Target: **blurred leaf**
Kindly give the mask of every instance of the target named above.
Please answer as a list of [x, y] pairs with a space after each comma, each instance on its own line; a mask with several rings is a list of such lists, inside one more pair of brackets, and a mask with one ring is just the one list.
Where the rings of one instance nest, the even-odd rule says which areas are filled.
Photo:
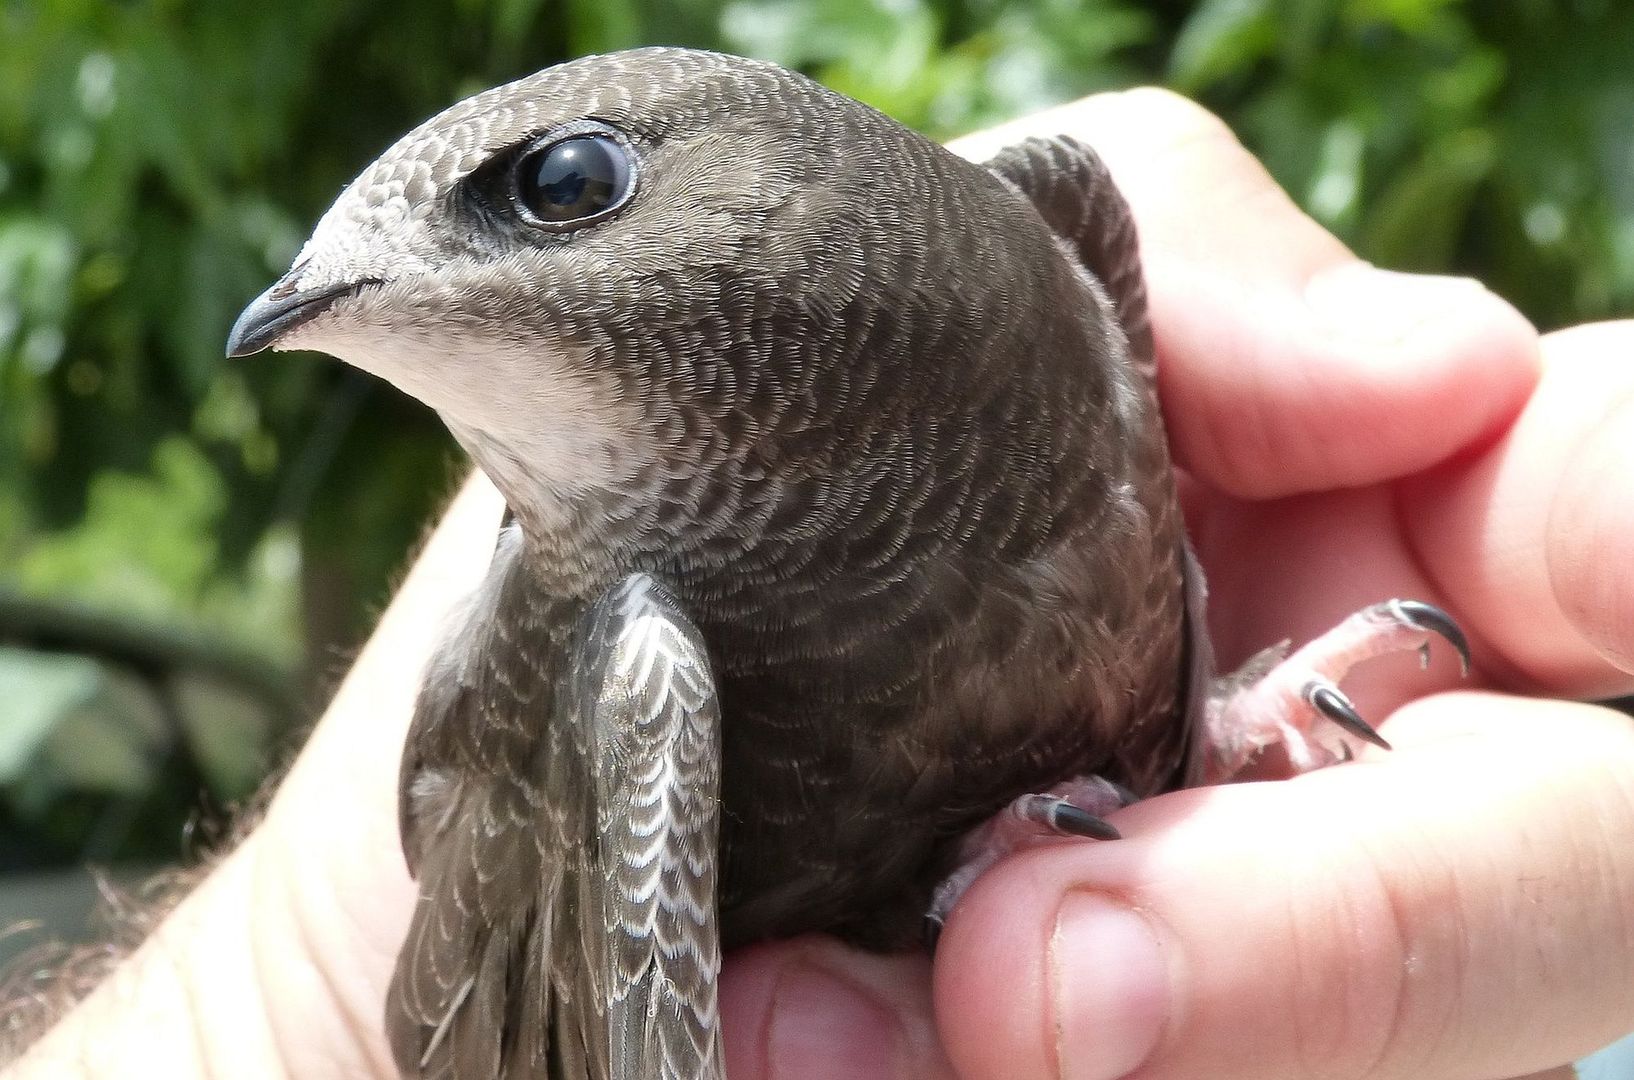
[[[734, 0], [722, 10], [725, 45], [732, 51], [763, 57], [809, 73], [836, 90], [866, 102], [918, 129], [943, 138], [1125, 80], [1129, 75], [1114, 56], [1151, 35], [1151, 20], [1132, 5], [1100, 0], [1080, 4], [1058, 0], [1032, 0], [991, 7], [959, 8], [926, 0]], [[956, 13], [966, 17], [955, 38], [950, 26]]]
[[87, 657], [36, 652], [0, 646], [0, 699], [7, 702], [5, 723], [0, 725], [0, 779], [11, 788], [11, 800], [27, 812], [38, 813], [69, 792], [140, 795], [151, 785], [157, 752], [166, 740], [164, 722], [154, 696], [145, 684]]
[[1346, 13], [1354, 21], [1359, 23], [1382, 22], [1409, 33], [1426, 31], [1437, 25], [1437, 18], [1444, 10], [1458, 6], [1464, 0], [1349, 0]]
[[102, 669], [95, 661], [79, 656], [46, 654], [0, 646], [0, 701], [6, 702], [5, 719], [0, 725], [0, 783], [15, 784], [25, 771], [36, 766], [45, 742], [72, 711], [85, 707], [102, 686]]
[[161, 707], [146, 682], [111, 668], [103, 672], [96, 695], [64, 713], [47, 741], [45, 757], [36, 763], [38, 770], [24, 787], [54, 794], [64, 791], [94, 792], [140, 796], [151, 789], [157, 766], [169, 740]]
[[1487, 177], [1495, 161], [1496, 142], [1488, 132], [1470, 130], [1439, 139], [1417, 163], [1404, 170], [1379, 196], [1362, 244], [1362, 252], [1367, 258], [1392, 267], [1411, 270], [1437, 270], [1448, 265], [1467, 220], [1467, 213], [1477, 186]]
[[638, 10], [634, 0], [570, 0], [568, 5], [571, 15], [571, 44], [574, 52], [582, 54], [608, 52], [642, 43]]
[[225, 502], [219, 475], [192, 443], [174, 436], [156, 448], [152, 474], [103, 473], [97, 477], [90, 492], [85, 520], [53, 543], [39, 543], [17, 561], [17, 578], [29, 591], [79, 596], [122, 605], [136, 612], [163, 613], [173, 608], [174, 598], [196, 601], [216, 567], [216, 546], [211, 533]]
[[1274, 54], [1280, 39], [1274, 0], [1203, 0], [1185, 20], [1170, 52], [1168, 74], [1171, 85], [1184, 92], [1194, 93], [1228, 76], [1240, 76], [1266, 57]]
[[242, 688], [198, 673], [182, 672], [171, 684], [190, 750], [217, 797], [227, 801], [244, 799], [253, 794], [270, 763], [270, 752], [275, 734], [272, 717], [265, 704], [246, 695]]

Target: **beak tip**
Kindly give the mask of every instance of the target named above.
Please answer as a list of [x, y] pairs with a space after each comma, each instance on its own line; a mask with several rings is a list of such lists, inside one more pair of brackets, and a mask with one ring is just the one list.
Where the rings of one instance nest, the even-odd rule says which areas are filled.
[[225, 345], [225, 356], [235, 359], [250, 356], [265, 350], [268, 344], [265, 340], [257, 340], [262, 336], [256, 334], [255, 320], [253, 316], [257, 306], [252, 304], [241, 313], [228, 334]]
[[287, 308], [271, 298], [278, 288], [275, 284], [272, 288], [253, 299], [239, 314], [228, 334], [225, 344], [226, 357], [235, 359], [249, 356], [268, 350], [288, 326]]

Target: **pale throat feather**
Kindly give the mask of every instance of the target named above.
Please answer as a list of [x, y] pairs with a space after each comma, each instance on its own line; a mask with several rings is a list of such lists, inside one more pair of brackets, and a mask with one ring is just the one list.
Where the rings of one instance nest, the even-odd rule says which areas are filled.
[[586, 496], [625, 489], [652, 460], [654, 448], [634, 403], [625, 400], [607, 378], [598, 378], [579, 356], [541, 340], [527, 343], [442, 328], [434, 335], [401, 326], [376, 323], [381, 313], [371, 309], [364, 319], [322, 320], [316, 324], [290, 335], [297, 348], [319, 348], [384, 379], [435, 409], [459, 442], [523, 517], [543, 524], [566, 519]]

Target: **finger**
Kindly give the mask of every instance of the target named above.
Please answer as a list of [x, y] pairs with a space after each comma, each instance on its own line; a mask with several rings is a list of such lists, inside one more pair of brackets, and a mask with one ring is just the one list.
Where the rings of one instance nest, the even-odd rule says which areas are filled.
[[[1634, 540], [1634, 378], [1634, 321], [1562, 335], [1554, 343], [1564, 368], [1581, 369], [1613, 384], [1614, 404], [1609, 404], [1570, 454], [1547, 521], [1546, 554], [1551, 585], [1565, 617], [1599, 655], [1623, 675], [1634, 671], [1634, 561], [1627, 558]], [[1618, 694], [1629, 691], [1634, 680], [1617, 678], [1607, 685]]]
[[1594, 707], [1469, 693], [1443, 696], [1402, 709], [1389, 729], [1396, 753], [1284, 782], [1186, 791], [1137, 805], [1115, 816], [1126, 841], [1052, 847], [1013, 858], [979, 880], [951, 917], [938, 945], [935, 1004], [950, 1057], [965, 1080], [1022, 1075], [1167, 1080], [1306, 1075], [1312, 1071], [1377, 1080], [1519, 1075], [1578, 1057], [1621, 1035], [1634, 1006], [1634, 730], [1625, 716]]
[[396, 761], [423, 665], [448, 614], [481, 579], [483, 550], [491, 550], [502, 503], [486, 480], [469, 483], [431, 539], [255, 831], [158, 925], [146, 942], [29, 1053], [41, 1076], [125, 1074], [131, 1061], [143, 1061], [151, 1075], [244, 1075], [281, 1065], [289, 1076], [396, 1076], [380, 1025], [381, 1003], [414, 897], [397, 843], [395, 813]]
[[[423, 667], [443, 633], [449, 616], [481, 582], [504, 503], [487, 479], [477, 476], [467, 483], [428, 542], [286, 778], [252, 840], [236, 857], [253, 850], [256, 955], [266, 1008], [290, 1061], [340, 1063], [360, 1049], [375, 1065], [375, 1076], [392, 1072], [380, 1022], [382, 1000], [412, 911], [414, 892], [401, 852], [396, 820], [398, 764]], [[315, 1065], [292, 1070], [294, 1075], [324, 1075]]]
[[1536, 379], [1536, 335], [1515, 310], [1471, 280], [1388, 273], [1362, 263], [1294, 204], [1221, 122], [1192, 102], [1163, 91], [1143, 90], [1092, 97], [952, 145], [977, 159], [1028, 134], [1072, 134], [1097, 147], [1135, 211], [1149, 286], [1166, 418], [1179, 463], [1201, 479], [1234, 495], [1265, 497], [1374, 483], [1419, 471], [1501, 431], [1520, 408]]
[[1634, 546], [1634, 366], [1634, 321], [1585, 327], [1546, 337], [1542, 382], [1511, 430], [1489, 451], [1403, 484], [1400, 496], [1401, 517], [1409, 541], [1436, 588], [1482, 636], [1487, 668], [1500, 660], [1509, 666], [1511, 683], [1582, 697], [1609, 697], [1634, 691], [1634, 563], [1626, 555]]
[[928, 958], [920, 954], [884, 956], [860, 952], [827, 938], [813, 936], [744, 949], [728, 957], [722, 975], [721, 1011], [727, 1075], [738, 1080], [951, 1080], [953, 1075], [942, 1052], [932, 1014]]

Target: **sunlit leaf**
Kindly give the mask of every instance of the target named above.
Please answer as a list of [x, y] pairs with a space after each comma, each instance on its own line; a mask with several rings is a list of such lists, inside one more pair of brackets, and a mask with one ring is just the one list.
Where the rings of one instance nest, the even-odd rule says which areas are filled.
[[1494, 163], [1496, 144], [1489, 132], [1466, 130], [1439, 141], [1382, 192], [1362, 242], [1363, 253], [1369, 258], [1392, 267], [1415, 270], [1433, 270], [1447, 266], [1466, 223], [1469, 206], [1477, 185], [1487, 176]]
[[44, 744], [72, 712], [85, 706], [102, 687], [103, 669], [94, 661], [82, 656], [42, 653], [0, 646], [0, 701], [6, 702], [4, 722], [0, 722], [0, 783], [12, 783], [37, 763]]
[[1228, 75], [1240, 75], [1263, 58], [1273, 54], [1279, 40], [1274, 0], [1206, 0], [1196, 6], [1184, 22], [1169, 54], [1168, 78], [1179, 89], [1193, 93]]

